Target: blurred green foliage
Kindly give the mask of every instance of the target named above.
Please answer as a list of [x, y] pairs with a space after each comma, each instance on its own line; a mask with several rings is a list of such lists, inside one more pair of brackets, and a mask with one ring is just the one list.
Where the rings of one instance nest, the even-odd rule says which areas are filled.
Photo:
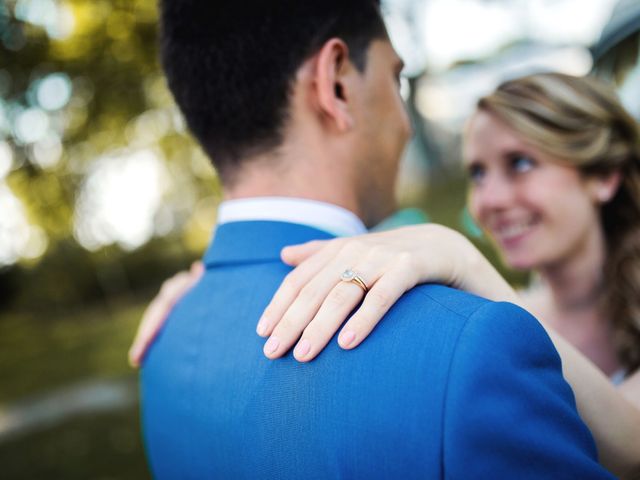
[[[155, 48], [155, 1], [77, 1], [65, 2], [74, 14], [74, 32], [69, 38], [58, 40], [49, 37], [46, 30], [15, 18], [15, 11], [20, 2], [8, 0], [4, 9], [6, 28], [3, 36], [25, 36], [25, 41], [21, 48], [8, 49], [6, 42], [1, 45], [2, 67], [8, 74], [8, 87], [2, 95], [7, 102], [25, 108], [29, 106], [29, 90], [35, 80], [54, 72], [65, 72], [71, 79], [74, 86], [74, 96], [67, 107], [68, 123], [63, 133], [65, 150], [62, 161], [53, 168], [47, 170], [39, 168], [30, 160], [29, 145], [10, 137], [18, 167], [9, 177], [9, 184], [26, 206], [29, 217], [45, 229], [50, 239], [58, 241], [71, 237], [75, 195], [84, 174], [83, 165], [95, 160], [95, 156], [125, 144], [124, 127], [129, 120], [163, 99], [146, 96], [144, 78], [158, 75]], [[76, 150], [82, 142], [84, 149]]]
[[[155, 0], [0, 0], [0, 115], [4, 110], [5, 128], [0, 128], [0, 140], [11, 146], [14, 165], [4, 181], [23, 206], [28, 223], [38, 227], [45, 235], [47, 247], [43, 254], [0, 268], [0, 307], [22, 310], [60, 308], [86, 301], [107, 300], [114, 294], [129, 293], [137, 288], [155, 287], [161, 278], [188, 264], [205, 246], [215, 217], [209, 201], [203, 205], [199, 198], [219, 198], [220, 191], [216, 176], [181, 124], [164, 83], [157, 60], [157, 13]], [[88, 250], [80, 244], [75, 231], [81, 190], [97, 159], [113, 153], [142, 148], [157, 149], [175, 183], [164, 195], [162, 204], [173, 208], [173, 223], [159, 234], [155, 234], [142, 249], [124, 249], [115, 243]], [[19, 116], [29, 109], [46, 112], [50, 132], [63, 143], [59, 160], [47, 166], [38, 160], [38, 143], [20, 137]], [[53, 74], [62, 74], [70, 83], [72, 94], [67, 104], [47, 112], [39, 98], [38, 85]], [[171, 125], [157, 125], [169, 117]]]

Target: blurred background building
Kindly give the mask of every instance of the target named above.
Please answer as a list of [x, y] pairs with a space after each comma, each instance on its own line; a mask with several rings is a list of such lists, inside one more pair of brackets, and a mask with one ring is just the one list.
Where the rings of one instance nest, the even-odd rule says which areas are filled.
[[[0, 0], [0, 379], [0, 461], [2, 478], [147, 478], [138, 425], [135, 373], [126, 365], [126, 351], [143, 310], [163, 279], [199, 257], [209, 240], [221, 194], [217, 176], [198, 147], [192, 142], [165, 86], [156, 57], [157, 0]], [[581, 75], [593, 72], [615, 83], [626, 106], [640, 118], [640, 0], [387, 0], [384, 9], [392, 38], [406, 62], [402, 91], [417, 131], [405, 155], [399, 188], [401, 205], [418, 209], [431, 219], [467, 232], [488, 255], [493, 255], [464, 210], [465, 181], [460, 166], [460, 132], [478, 97], [506, 79], [546, 69]], [[510, 272], [505, 272], [515, 283], [525, 279]]]

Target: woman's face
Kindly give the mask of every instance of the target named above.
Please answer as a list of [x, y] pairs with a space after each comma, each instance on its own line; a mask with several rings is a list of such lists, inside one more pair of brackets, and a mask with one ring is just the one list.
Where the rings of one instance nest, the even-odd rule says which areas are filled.
[[595, 181], [585, 179], [576, 168], [562, 165], [555, 159], [526, 143], [523, 138], [493, 114], [485, 111], [477, 111], [471, 119], [467, 133], [464, 151], [464, 162], [470, 181], [468, 204], [472, 216], [497, 245], [505, 262], [511, 267], [521, 269], [535, 269], [556, 264], [584, 250], [594, 235], [599, 235], [598, 197], [601, 193]]

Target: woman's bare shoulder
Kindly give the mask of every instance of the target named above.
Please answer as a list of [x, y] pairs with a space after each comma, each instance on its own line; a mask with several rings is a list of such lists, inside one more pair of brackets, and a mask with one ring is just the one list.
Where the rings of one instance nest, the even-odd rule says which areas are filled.
[[545, 288], [541, 284], [533, 282], [533, 283], [524, 288], [517, 290], [517, 292], [521, 302], [521, 306], [538, 318], [541, 317], [547, 317], [550, 313], [550, 308], [548, 294]]

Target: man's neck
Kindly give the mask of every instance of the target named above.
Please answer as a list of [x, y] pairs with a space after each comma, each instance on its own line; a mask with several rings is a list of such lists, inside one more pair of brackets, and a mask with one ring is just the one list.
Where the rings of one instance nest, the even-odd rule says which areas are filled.
[[267, 167], [265, 163], [251, 162], [256, 165], [244, 168], [238, 175], [239, 180], [230, 186], [225, 186], [223, 190], [224, 200], [233, 200], [263, 197], [275, 197], [296, 198], [332, 204], [352, 212], [362, 220], [363, 212], [358, 200], [358, 196], [346, 174], [331, 171], [327, 168], [321, 168], [311, 162], [307, 163], [299, 163], [294, 167], [287, 168], [281, 167], [287, 163], [275, 161]]

